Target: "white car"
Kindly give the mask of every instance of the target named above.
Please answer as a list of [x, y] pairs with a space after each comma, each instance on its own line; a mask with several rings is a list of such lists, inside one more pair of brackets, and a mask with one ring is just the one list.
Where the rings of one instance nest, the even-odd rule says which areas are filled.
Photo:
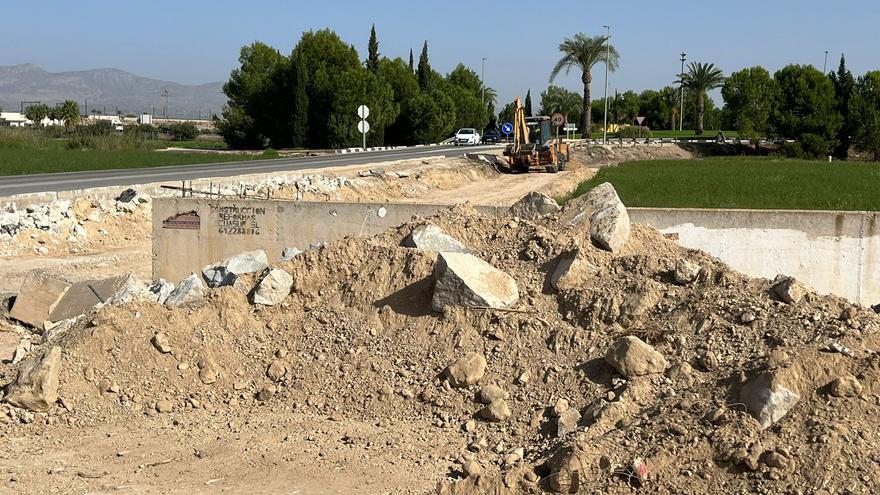
[[457, 146], [462, 145], [468, 145], [475, 146], [480, 143], [481, 138], [478, 132], [473, 128], [462, 128], [457, 131], [453, 139], [453, 143]]

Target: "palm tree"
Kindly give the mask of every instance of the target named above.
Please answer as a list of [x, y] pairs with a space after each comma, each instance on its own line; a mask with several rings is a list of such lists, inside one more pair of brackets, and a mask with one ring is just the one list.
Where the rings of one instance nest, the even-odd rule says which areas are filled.
[[79, 122], [80, 118], [80, 110], [77, 102], [67, 99], [57, 111], [57, 114], [60, 119], [64, 121], [65, 126], [68, 130]]
[[559, 46], [559, 50], [563, 55], [551, 72], [550, 79], [551, 84], [556, 77], [564, 68], [567, 75], [573, 67], [582, 71], [581, 79], [584, 85], [583, 96], [583, 112], [581, 117], [583, 133], [587, 138], [590, 134], [591, 112], [591, 97], [590, 86], [592, 79], [591, 69], [599, 62], [607, 63], [609, 72], [617, 69], [619, 61], [619, 54], [615, 47], [611, 45], [607, 36], [598, 36], [590, 37], [583, 33], [578, 33], [572, 37], [565, 39]]
[[670, 126], [671, 124], [670, 130], [675, 131], [676, 129], [677, 117], [679, 112], [681, 92], [678, 90], [669, 86], [667, 86], [660, 90], [660, 97], [663, 104], [665, 106], [669, 109], [671, 119]]
[[547, 91], [541, 94], [541, 115], [549, 115], [556, 112], [562, 113], [568, 119], [575, 116], [580, 117], [582, 112], [583, 102], [582, 97], [575, 92], [553, 85], [548, 87]]
[[707, 91], [721, 87], [725, 81], [725, 77], [722, 70], [711, 64], [693, 62], [688, 65], [688, 72], [680, 75], [680, 83], [689, 90], [695, 92], [697, 96], [698, 114], [698, 120], [696, 134], [699, 135], [703, 134], [704, 130], [705, 99]]

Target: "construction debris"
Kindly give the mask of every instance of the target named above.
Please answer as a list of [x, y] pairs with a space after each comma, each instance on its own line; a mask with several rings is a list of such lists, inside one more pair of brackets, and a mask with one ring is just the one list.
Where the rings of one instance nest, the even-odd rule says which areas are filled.
[[445, 311], [449, 306], [472, 307], [508, 308], [514, 305], [520, 298], [516, 282], [512, 277], [471, 254], [445, 252], [438, 255], [434, 271], [434, 288], [432, 307], [435, 311]]
[[439, 227], [429, 224], [425, 224], [414, 227], [410, 235], [403, 241], [405, 246], [427, 251], [438, 252], [458, 252], [463, 253], [467, 252], [467, 248], [460, 242], [442, 231]]

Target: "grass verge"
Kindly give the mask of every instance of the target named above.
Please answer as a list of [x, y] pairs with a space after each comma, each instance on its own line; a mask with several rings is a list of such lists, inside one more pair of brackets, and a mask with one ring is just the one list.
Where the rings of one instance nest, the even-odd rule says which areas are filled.
[[635, 207], [758, 209], [848, 210], [880, 211], [880, 164], [860, 162], [824, 162], [755, 157], [720, 157], [690, 160], [635, 161], [601, 169], [591, 180], [581, 183], [573, 193], [560, 200], [565, 202], [604, 182], [612, 182], [624, 204]]

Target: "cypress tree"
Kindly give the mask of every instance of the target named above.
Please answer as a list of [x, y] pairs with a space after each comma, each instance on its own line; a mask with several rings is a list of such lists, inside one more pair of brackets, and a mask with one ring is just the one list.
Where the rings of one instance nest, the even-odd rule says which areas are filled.
[[834, 155], [840, 159], [847, 159], [851, 142], [851, 137], [855, 132], [853, 121], [853, 117], [850, 112], [851, 102], [855, 88], [855, 81], [853, 75], [846, 67], [845, 61], [845, 57], [842, 53], [839, 66], [837, 73], [832, 73], [831, 78], [834, 84], [837, 103], [836, 107], [838, 112], [843, 118], [843, 122], [837, 137], [838, 144], [834, 151]]
[[371, 32], [368, 44], [368, 58], [366, 62], [367, 69], [376, 74], [378, 74], [379, 66], [379, 47], [375, 28], [375, 24], [372, 24]]
[[525, 113], [527, 117], [532, 116], [532, 101], [530, 93], [530, 89], [529, 89], [526, 96], [524, 106]]
[[422, 50], [418, 64], [418, 80], [421, 91], [429, 91], [430, 89], [431, 68], [428, 59], [428, 52], [427, 41], [425, 41]]
[[297, 51], [294, 57], [293, 64], [293, 72], [294, 110], [292, 130], [294, 146], [303, 147], [307, 147], [309, 105], [307, 92], [308, 82], [308, 72], [301, 51]]
[[414, 61], [412, 48], [410, 48], [409, 53], [409, 62], [408, 66], [411, 73], [415, 72], [414, 71]]

